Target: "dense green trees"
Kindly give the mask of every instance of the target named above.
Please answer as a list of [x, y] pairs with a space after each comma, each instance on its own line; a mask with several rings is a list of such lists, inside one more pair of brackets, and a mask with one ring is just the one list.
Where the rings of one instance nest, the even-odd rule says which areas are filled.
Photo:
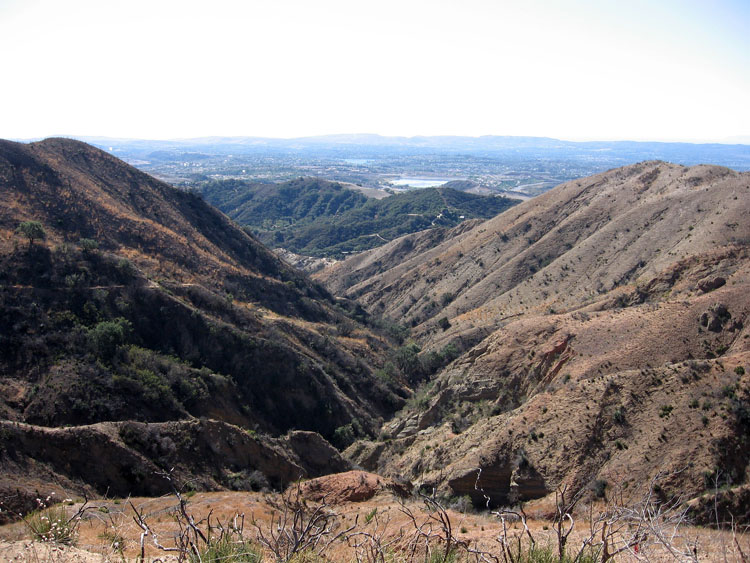
[[518, 202], [506, 198], [480, 196], [445, 188], [428, 188], [401, 193], [379, 200], [367, 198], [360, 193], [336, 183], [314, 178], [301, 178], [284, 184], [255, 184], [238, 180], [217, 181], [204, 184], [201, 188], [206, 199], [256, 235], [266, 244], [287, 249], [300, 254], [315, 256], [342, 256], [348, 253], [374, 248], [403, 235], [436, 226], [453, 226], [465, 219], [492, 217]]

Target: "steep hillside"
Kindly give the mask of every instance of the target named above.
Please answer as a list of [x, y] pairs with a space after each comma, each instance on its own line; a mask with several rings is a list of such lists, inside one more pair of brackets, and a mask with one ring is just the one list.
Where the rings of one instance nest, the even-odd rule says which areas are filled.
[[457, 225], [465, 219], [491, 217], [507, 209], [518, 201], [501, 197], [487, 197], [470, 194], [447, 188], [431, 188], [411, 191], [380, 199], [368, 199], [361, 194], [336, 183], [314, 178], [301, 178], [296, 180], [279, 184], [256, 184], [235, 180], [206, 183], [202, 188], [204, 197], [240, 224], [253, 230], [264, 243], [299, 254], [318, 257], [331, 256], [339, 257], [352, 252], [378, 247], [397, 237], [434, 227], [448, 227]]
[[272, 183], [256, 183], [240, 180], [225, 180], [209, 182], [201, 185], [200, 191], [208, 201], [226, 213], [240, 224], [253, 227], [260, 231], [268, 231], [280, 229], [293, 224], [306, 225], [320, 218], [330, 217], [365, 204], [367, 197], [356, 191], [346, 188], [342, 184], [316, 178], [301, 178], [278, 184]]
[[[342, 446], [355, 436], [373, 432], [403, 401], [404, 389], [373, 374], [389, 344], [361, 322], [367, 316], [350, 303], [333, 299], [327, 291], [287, 265], [197, 196], [173, 189], [97, 149], [72, 140], [52, 139], [27, 145], [0, 141], [0, 418], [46, 426], [93, 424], [104, 421], [172, 421], [206, 417], [275, 435], [291, 429], [315, 430]], [[18, 229], [24, 221], [40, 222], [47, 237], [28, 241]]]
[[[591, 303], [619, 286], [652, 279], [672, 265], [711, 250], [735, 244], [744, 245], [750, 236], [746, 222], [741, 221], [750, 197], [747, 176], [723, 168], [704, 166], [689, 168], [657, 162], [651, 162], [621, 168], [595, 176], [566, 183], [545, 194], [521, 204], [471, 230], [443, 242], [426, 251], [410, 254], [396, 265], [380, 259], [397, 247], [408, 246], [413, 238], [403, 238], [354, 260], [342, 262], [317, 276], [325, 285], [360, 301], [370, 312], [401, 320], [414, 328], [420, 341], [437, 341], [470, 334], [477, 329], [483, 337], [487, 328], [497, 327], [514, 316], [531, 312], [566, 311]], [[381, 265], [378, 275], [360, 276], [359, 270], [379, 261]], [[436, 327], [436, 319], [446, 316], [453, 326], [445, 332]]]
[[380, 442], [358, 443], [347, 453], [364, 467], [438, 486], [481, 503], [483, 496], [474, 486], [481, 468], [479, 486], [496, 503], [544, 496], [564, 482], [580, 491], [597, 482], [628, 488], [635, 495], [660, 471], [670, 472], [663, 494], [699, 495], [712, 479], [733, 485], [749, 481], [750, 348], [750, 225], [743, 219], [750, 211], [750, 175], [710, 166], [687, 168], [651, 161], [564, 184], [466, 232], [428, 244], [389, 268], [382, 259], [400, 248], [425, 241], [413, 236], [332, 267], [319, 278], [361, 301], [370, 311], [405, 321], [412, 326], [413, 349], [421, 350], [423, 373], [432, 353], [450, 346], [462, 354], [429, 381], [395, 420], [385, 425]]

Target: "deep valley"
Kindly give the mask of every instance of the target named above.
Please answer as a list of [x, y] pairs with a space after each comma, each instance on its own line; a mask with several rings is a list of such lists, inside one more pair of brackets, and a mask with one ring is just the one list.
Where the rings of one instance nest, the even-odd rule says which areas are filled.
[[[172, 492], [283, 491], [299, 481], [361, 469], [371, 473], [308, 484], [306, 502], [332, 502], [341, 482], [394, 495], [427, 502], [426, 518], [449, 507], [456, 522], [468, 513], [478, 546], [492, 510], [526, 505], [542, 526], [564, 520], [559, 494], [598, 510], [648, 497], [649, 506], [683, 507], [693, 523], [750, 525], [750, 172], [708, 164], [688, 166], [651, 159], [587, 175], [560, 176], [524, 201], [449, 185], [369, 198], [345, 179], [297, 178], [274, 183], [241, 177], [195, 177], [188, 186], [174, 187], [91, 145], [64, 138], [25, 144], [0, 140], [0, 520], [7, 524], [35, 511], [38, 498], [154, 497]], [[278, 257], [267, 245], [298, 261], [317, 259], [309, 275]], [[378, 503], [367, 496], [368, 510], [398, 512], [398, 500]], [[339, 507], [340, 524], [360, 510]], [[267, 510], [290, 508], [276, 498]], [[626, 553], [639, 553], [633, 539]]]

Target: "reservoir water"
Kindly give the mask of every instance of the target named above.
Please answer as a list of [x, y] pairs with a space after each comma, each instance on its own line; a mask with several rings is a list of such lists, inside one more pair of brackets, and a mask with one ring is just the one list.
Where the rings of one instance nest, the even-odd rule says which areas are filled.
[[401, 187], [424, 188], [441, 186], [450, 181], [450, 179], [416, 177], [415, 177], [403, 177], [396, 180], [391, 180], [390, 183], [395, 186]]

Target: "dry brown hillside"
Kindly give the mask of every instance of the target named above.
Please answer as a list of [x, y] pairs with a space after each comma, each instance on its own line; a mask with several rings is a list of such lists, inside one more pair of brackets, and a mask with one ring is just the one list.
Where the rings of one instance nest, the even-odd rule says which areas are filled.
[[[750, 332], [747, 327], [750, 298], [750, 175], [708, 165], [689, 168], [651, 161], [570, 182], [399, 262], [360, 282], [357, 271], [404, 243], [405, 239], [336, 266], [320, 277], [333, 288], [355, 279], [345, 294], [360, 299], [369, 309], [412, 324], [412, 337], [424, 350], [452, 343], [465, 352], [441, 371], [417, 393], [411, 404], [383, 429], [380, 441], [355, 444], [347, 453], [365, 468], [404, 477], [482, 502], [478, 486], [497, 504], [545, 496], [563, 483], [583, 491], [599, 482], [598, 494], [618, 486], [640, 491], [658, 472], [672, 472], [663, 493], [696, 496], [717, 481], [732, 487], [748, 482], [750, 411]], [[443, 316], [451, 326], [437, 326]]]
[[[685, 167], [661, 162], [646, 162], [569, 182], [511, 209], [458, 236], [439, 241], [432, 248], [411, 253], [398, 262], [386, 260], [394, 250], [420, 240], [420, 234], [401, 238], [386, 246], [338, 264], [316, 277], [328, 286], [359, 300], [367, 309], [413, 326], [418, 341], [431, 344], [459, 337], [472, 342], [486, 335], [488, 328], [498, 327], [516, 315], [534, 312], [570, 311], [597, 301], [603, 295], [622, 286], [646, 283], [681, 261], [721, 248], [744, 247], [750, 238], [750, 224], [743, 220], [750, 205], [750, 176], [714, 166]], [[446, 315], [452, 326], [446, 331], [439, 329], [436, 320]], [[364, 268], [370, 268], [364, 277], [358, 273]]]

